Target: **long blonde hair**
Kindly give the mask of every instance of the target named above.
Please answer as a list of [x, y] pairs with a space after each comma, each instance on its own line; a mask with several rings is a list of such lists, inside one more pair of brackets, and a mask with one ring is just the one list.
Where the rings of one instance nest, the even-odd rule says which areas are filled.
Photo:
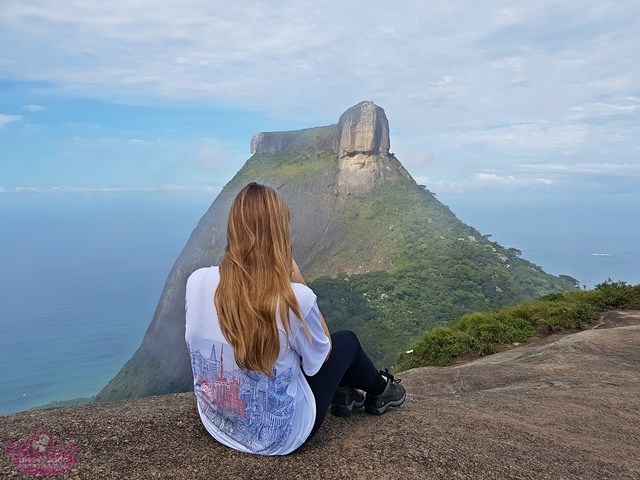
[[308, 335], [309, 333], [290, 282], [292, 270], [292, 254], [289, 228], [290, 212], [285, 202], [273, 188], [251, 182], [239, 192], [231, 207], [227, 229], [227, 245], [224, 257], [219, 267], [220, 279], [214, 298], [222, 333], [233, 348], [236, 362], [241, 369], [259, 372], [271, 376], [279, 354], [278, 313], [285, 330], [288, 346], [289, 340], [289, 314], [290, 310], [301, 320]]

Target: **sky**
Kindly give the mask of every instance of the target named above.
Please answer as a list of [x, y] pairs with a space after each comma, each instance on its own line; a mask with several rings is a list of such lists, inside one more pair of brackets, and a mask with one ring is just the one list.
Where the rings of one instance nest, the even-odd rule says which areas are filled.
[[122, 0], [91, 2], [84, 0], [5, 0], [0, 11], [0, 194], [62, 192], [183, 190], [217, 193], [249, 157], [251, 135], [259, 131], [292, 130], [336, 123], [342, 111], [365, 99], [384, 107], [391, 126], [391, 149], [418, 182], [440, 195], [497, 193], [616, 195], [638, 191], [640, 178], [640, 4], [637, 0], [446, 1], [268, 1]]

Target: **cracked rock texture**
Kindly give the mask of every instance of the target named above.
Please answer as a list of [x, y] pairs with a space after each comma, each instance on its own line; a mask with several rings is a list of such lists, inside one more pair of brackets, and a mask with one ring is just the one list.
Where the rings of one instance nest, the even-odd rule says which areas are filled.
[[389, 155], [390, 144], [388, 119], [383, 109], [370, 101], [364, 101], [350, 108], [341, 115], [338, 125], [338, 154], [340, 158], [359, 154], [372, 155]]
[[[221, 476], [227, 479], [320, 479], [365, 478], [388, 479], [639, 479], [640, 471], [640, 312], [608, 312], [593, 329], [571, 334], [552, 336], [465, 364], [444, 368], [424, 367], [399, 374], [408, 392], [407, 404], [378, 418], [358, 412], [345, 419], [328, 416], [318, 434], [299, 450], [285, 457], [260, 457], [243, 454], [222, 446], [210, 437], [200, 423], [192, 392], [145, 398], [116, 403], [31, 411], [0, 417], [1, 443], [26, 441], [31, 433], [45, 427], [55, 434], [57, 443], [76, 442], [80, 458], [72, 469], [55, 477], [61, 479], [128, 478], [206, 479]], [[0, 459], [0, 479], [34, 478], [16, 470], [5, 451]]]

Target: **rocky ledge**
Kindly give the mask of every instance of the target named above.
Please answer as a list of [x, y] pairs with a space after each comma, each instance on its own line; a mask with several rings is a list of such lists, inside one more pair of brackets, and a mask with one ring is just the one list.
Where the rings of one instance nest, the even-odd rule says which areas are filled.
[[[192, 393], [137, 399], [118, 403], [33, 411], [0, 417], [0, 431], [3, 444], [27, 441], [30, 434], [44, 427], [53, 433], [57, 443], [74, 442], [79, 458], [71, 469], [55, 478], [68, 479], [128, 478], [208, 479], [222, 474], [226, 479], [337, 479], [341, 478], [470, 479], [640, 479], [640, 312], [608, 312], [594, 329], [567, 335], [556, 335], [469, 363], [447, 368], [427, 367], [404, 372], [401, 376], [409, 394], [406, 405], [379, 418], [359, 412], [346, 419], [328, 417], [317, 436], [296, 452], [286, 457], [257, 457], [233, 451], [215, 442], [200, 424]], [[11, 456], [4, 451], [0, 464], [0, 478], [34, 478], [20, 472], [11, 464]]]

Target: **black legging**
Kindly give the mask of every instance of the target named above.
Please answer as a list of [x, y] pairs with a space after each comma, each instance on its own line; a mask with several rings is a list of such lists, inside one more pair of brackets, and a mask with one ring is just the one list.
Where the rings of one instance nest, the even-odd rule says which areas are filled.
[[316, 417], [314, 426], [309, 436], [310, 439], [319, 429], [323, 421], [333, 396], [339, 386], [349, 385], [373, 394], [381, 394], [387, 384], [362, 348], [356, 334], [350, 331], [339, 331], [331, 334], [332, 348], [329, 358], [315, 375], [306, 377], [307, 381], [310, 386], [315, 398], [316, 408]]

